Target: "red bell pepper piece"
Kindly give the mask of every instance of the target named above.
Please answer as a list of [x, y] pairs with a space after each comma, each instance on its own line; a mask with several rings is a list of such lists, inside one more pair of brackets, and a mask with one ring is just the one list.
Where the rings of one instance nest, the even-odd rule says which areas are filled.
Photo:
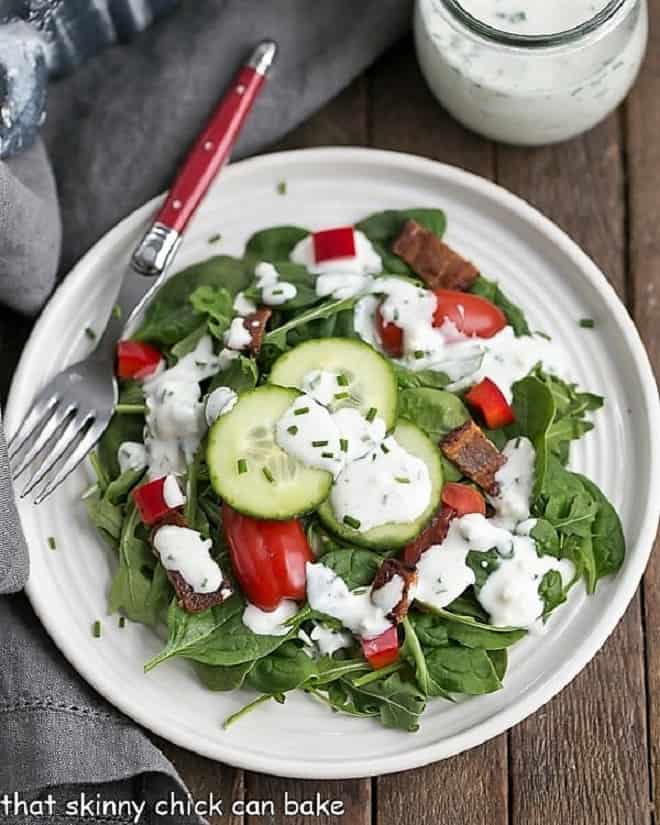
[[486, 378], [472, 388], [465, 396], [465, 400], [470, 407], [480, 414], [487, 427], [491, 429], [498, 429], [513, 423], [516, 419], [513, 410], [497, 385], [490, 378]]
[[165, 476], [143, 484], [134, 489], [132, 495], [141, 518], [144, 524], [151, 525], [157, 522], [176, 508], [172, 508], [165, 502], [164, 488], [167, 477]]
[[373, 669], [377, 670], [382, 668], [397, 661], [399, 654], [399, 643], [397, 627], [393, 626], [382, 634], [373, 638], [361, 640], [362, 649], [365, 657]]
[[159, 350], [148, 344], [141, 342], [129, 340], [120, 340], [117, 345], [117, 376], [122, 379], [140, 379], [145, 378], [154, 373], [162, 360], [162, 356]]
[[352, 226], [347, 226], [316, 232], [312, 234], [315, 262], [320, 263], [324, 261], [338, 258], [355, 257], [356, 253], [354, 230]]
[[441, 498], [443, 504], [453, 509], [456, 513], [457, 517], [473, 513], [485, 515], [486, 511], [484, 498], [476, 489], [468, 485], [458, 483], [448, 482], [443, 486]]
[[306, 562], [315, 560], [303, 529], [298, 519], [284, 521], [262, 520], [242, 515], [224, 503], [223, 508], [223, 526], [230, 552], [233, 568], [242, 590], [250, 601], [262, 610], [273, 611], [283, 599], [304, 601], [306, 593]]

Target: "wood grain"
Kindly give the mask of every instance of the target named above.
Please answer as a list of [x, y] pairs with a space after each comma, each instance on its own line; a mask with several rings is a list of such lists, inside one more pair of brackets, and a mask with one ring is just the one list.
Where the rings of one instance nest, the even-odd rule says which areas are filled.
[[[629, 170], [629, 258], [631, 279], [630, 302], [632, 313], [648, 351], [657, 377], [660, 373], [660, 196], [660, 80], [660, 0], [650, 0], [651, 25], [649, 50], [643, 72], [627, 104], [625, 116]], [[650, 781], [655, 823], [660, 821], [660, 542], [657, 540], [643, 584], [643, 603], [646, 649]]]
[[[639, 598], [635, 599], [607, 646], [563, 693], [545, 708], [510, 732], [510, 799], [512, 822], [530, 825], [552, 822], [591, 825], [602, 822], [614, 825], [649, 822], [644, 658]], [[563, 145], [537, 150], [499, 149], [497, 155], [498, 181], [534, 204], [578, 241], [603, 269], [619, 294], [625, 298], [627, 290], [623, 142], [619, 118], [615, 115], [587, 135]]]
[[[405, 825], [437, 822], [441, 825], [503, 825], [508, 821], [507, 804], [507, 736], [501, 736], [458, 757], [419, 770], [378, 778], [375, 794], [376, 822], [380, 825]], [[468, 132], [448, 116], [431, 96], [416, 64], [411, 42], [405, 39], [369, 72], [370, 138], [372, 146], [417, 154], [456, 165], [490, 178], [495, 174], [493, 145]]]

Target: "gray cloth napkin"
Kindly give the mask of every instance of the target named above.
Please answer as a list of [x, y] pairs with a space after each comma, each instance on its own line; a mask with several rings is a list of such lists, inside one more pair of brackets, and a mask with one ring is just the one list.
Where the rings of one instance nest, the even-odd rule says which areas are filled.
[[[35, 312], [51, 291], [58, 268], [59, 214], [63, 225], [61, 269], [65, 271], [97, 238], [123, 216], [166, 186], [178, 161], [209, 114], [239, 63], [262, 36], [276, 37], [282, 47], [277, 68], [240, 141], [235, 158], [263, 150], [346, 85], [408, 27], [411, 0], [335, 0], [331, 3], [313, 4], [303, 0], [198, 0], [185, 3], [170, 17], [160, 21], [130, 45], [111, 48], [50, 89], [48, 116], [43, 135], [48, 156], [41, 145], [0, 165], [0, 300], [27, 313]], [[0, 803], [4, 792], [43, 795], [48, 787], [61, 799], [82, 792], [137, 801], [154, 800], [182, 787], [175, 770], [139, 729], [117, 713], [80, 680], [54, 648], [22, 595], [0, 598]], [[10, 493], [5, 445], [0, 439], [0, 594], [20, 589], [27, 573], [26, 556]], [[45, 822], [43, 818], [17, 817], [10, 822]], [[59, 193], [58, 214], [49, 158]], [[101, 822], [97, 817], [84, 817], [85, 822]]]

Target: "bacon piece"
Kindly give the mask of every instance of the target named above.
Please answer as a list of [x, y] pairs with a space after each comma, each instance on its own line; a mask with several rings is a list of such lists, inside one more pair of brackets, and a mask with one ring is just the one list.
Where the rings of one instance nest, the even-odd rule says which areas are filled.
[[393, 244], [392, 251], [405, 261], [430, 289], [447, 289], [465, 291], [469, 290], [479, 276], [479, 271], [471, 262], [461, 256], [439, 239], [437, 235], [414, 220], [408, 220]]
[[247, 329], [251, 336], [251, 341], [249, 347], [251, 354], [256, 356], [260, 351], [265, 332], [265, 328], [272, 315], [272, 310], [268, 307], [260, 307], [254, 312], [244, 317], [243, 322], [245, 329]]
[[406, 564], [412, 566], [416, 565], [424, 552], [432, 545], [441, 544], [446, 538], [451, 521], [456, 515], [456, 510], [443, 504], [433, 516], [431, 520], [415, 539], [404, 548], [403, 559]]
[[413, 599], [417, 580], [417, 573], [414, 567], [398, 559], [388, 558], [382, 564], [377, 572], [372, 585], [372, 592], [380, 589], [390, 582], [396, 576], [400, 576], [403, 581], [403, 589], [401, 598], [388, 615], [390, 619], [396, 623], [401, 622], [407, 614]]
[[[211, 593], [196, 593], [184, 578], [179, 571], [166, 570], [167, 576], [174, 588], [179, 605], [188, 613], [198, 613], [223, 602], [233, 594], [232, 586], [225, 578], [218, 589]], [[160, 521], [150, 533], [150, 543], [154, 554], [159, 557], [154, 542], [155, 534], [160, 527], [166, 525], [171, 525], [182, 527], [188, 526], [182, 513], [178, 511], [173, 511]]]
[[474, 421], [470, 420], [453, 430], [441, 440], [440, 447], [443, 454], [459, 468], [463, 474], [472, 480], [493, 497], [499, 494], [499, 486], [495, 479], [496, 472], [503, 466], [507, 459], [485, 435], [479, 426]]

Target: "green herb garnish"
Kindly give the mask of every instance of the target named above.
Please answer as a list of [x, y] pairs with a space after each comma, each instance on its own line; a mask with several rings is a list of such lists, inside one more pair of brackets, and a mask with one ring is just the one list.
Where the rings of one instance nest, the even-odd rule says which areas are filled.
[[222, 237], [220, 233], [215, 233], [208, 238], [208, 243], [210, 244], [214, 244], [220, 241]]
[[296, 425], [292, 425], [287, 428], [287, 432], [291, 435], [296, 435], [298, 431], [298, 427]]
[[328, 440], [318, 440], [316, 441], [312, 441], [312, 446], [315, 447], [323, 447], [328, 445]]
[[349, 382], [349, 381], [346, 375], [342, 374], [338, 375], [336, 380], [338, 385], [343, 386], [348, 386]]
[[237, 468], [238, 474], [243, 474], [247, 472], [248, 468], [246, 459], [242, 458], [237, 461]]
[[53, 536], [49, 536], [47, 540], [48, 545], [49, 549], [54, 550], [56, 549], [56, 541], [54, 537]]
[[343, 523], [352, 528], [358, 530], [361, 524], [362, 523], [358, 520], [349, 515], [345, 515], [343, 518]]
[[587, 328], [591, 329], [595, 327], [595, 322], [593, 319], [589, 318], [584, 318], [579, 321], [579, 326], [583, 328]]
[[85, 331], [86, 336], [91, 340], [96, 340], [96, 334], [94, 330], [89, 327], [86, 327], [84, 331]]
[[301, 415], [309, 413], [309, 407], [302, 407], [294, 410], [294, 415]]
[[375, 418], [377, 414], [377, 408], [373, 407], [371, 407], [368, 411], [365, 417], [367, 421], [372, 422]]
[[100, 620], [96, 620], [93, 624], [92, 629], [92, 634], [94, 638], [100, 638], [101, 636], [101, 622]]
[[282, 180], [277, 183], [276, 190], [279, 195], [286, 195], [287, 193], [287, 184], [285, 180]]
[[273, 475], [269, 468], [264, 466], [263, 468], [262, 466], [262, 472], [265, 477], [270, 483], [274, 483], [275, 480]]
[[344, 438], [340, 438], [340, 448], [342, 452], [347, 452], [348, 450], [349, 444], [348, 440]]

